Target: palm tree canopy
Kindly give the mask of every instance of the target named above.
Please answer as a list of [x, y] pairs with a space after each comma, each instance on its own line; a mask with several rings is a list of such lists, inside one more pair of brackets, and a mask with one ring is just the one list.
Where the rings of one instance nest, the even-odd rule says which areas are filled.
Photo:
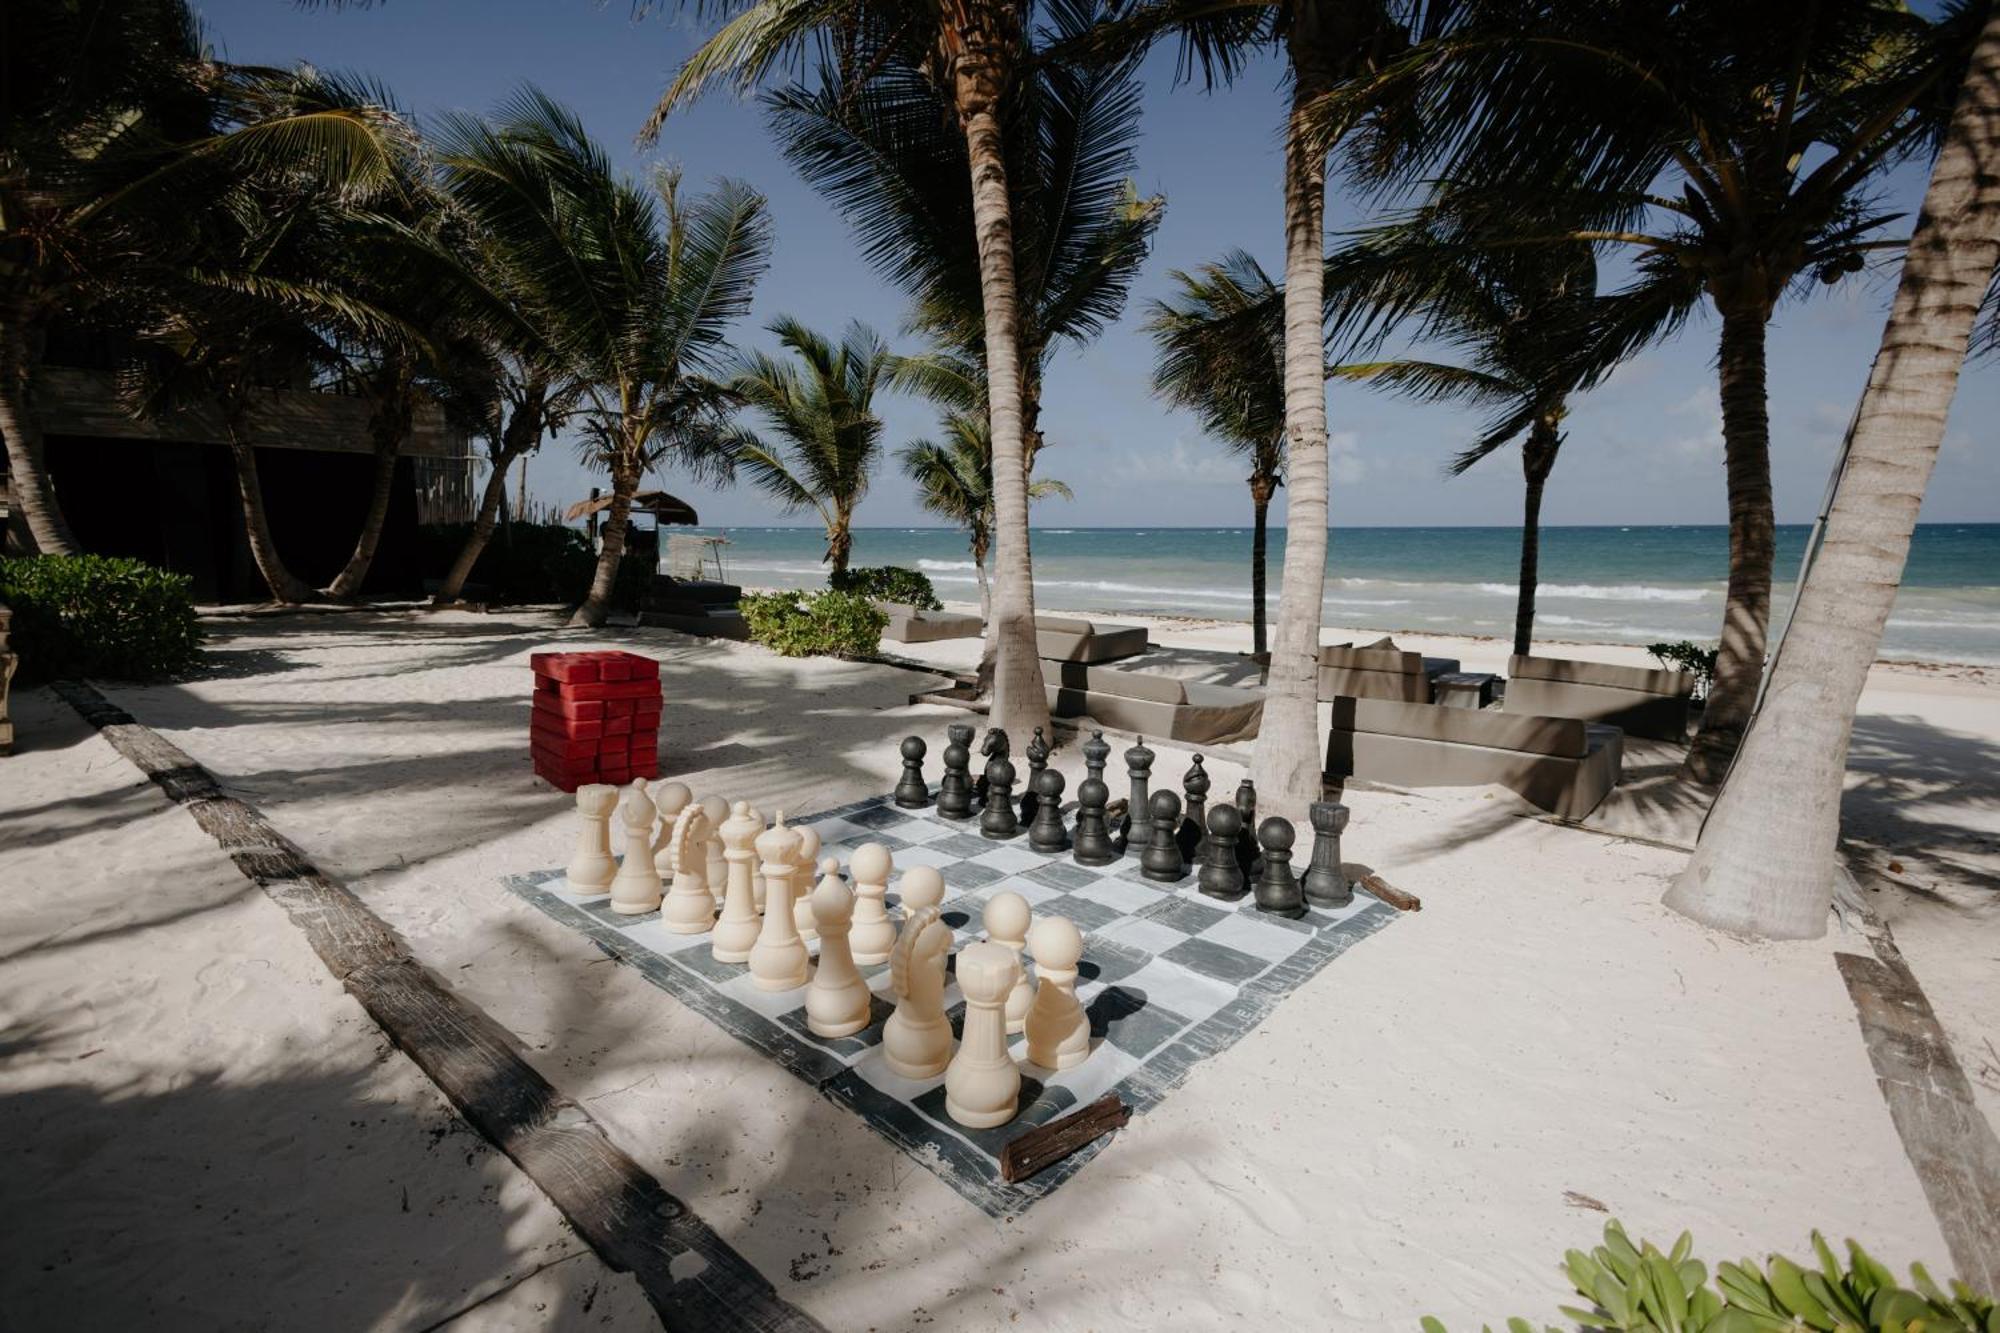
[[758, 351], [749, 355], [729, 386], [745, 405], [761, 414], [784, 443], [782, 447], [744, 431], [737, 446], [734, 465], [789, 512], [830, 505], [847, 513], [866, 495], [871, 472], [881, 452], [882, 421], [873, 410], [873, 396], [886, 379], [893, 357], [881, 337], [858, 322], [850, 325], [838, 345], [789, 317], [770, 326], [794, 361], [780, 360]]
[[[941, 423], [941, 439], [911, 441], [898, 453], [906, 476], [916, 485], [922, 508], [967, 530], [977, 546], [983, 548], [992, 524], [992, 468], [990, 432], [983, 412], [947, 412]], [[1030, 499], [1074, 498], [1070, 487], [1059, 479], [1031, 479], [1028, 489]]]
[[1154, 391], [1174, 405], [1194, 411], [1206, 431], [1234, 450], [1250, 454], [1257, 472], [1275, 477], [1282, 474], [1285, 442], [1284, 339], [1282, 289], [1247, 252], [1237, 250], [1191, 273], [1176, 271], [1169, 275], [1178, 288], [1174, 295], [1151, 306], [1146, 326], [1157, 344]]

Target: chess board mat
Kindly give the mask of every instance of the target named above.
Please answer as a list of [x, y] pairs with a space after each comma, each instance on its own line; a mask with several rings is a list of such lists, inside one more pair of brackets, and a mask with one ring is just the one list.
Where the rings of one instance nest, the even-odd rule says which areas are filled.
[[[935, 865], [945, 881], [944, 921], [954, 930], [954, 949], [981, 938], [985, 900], [1004, 889], [1019, 892], [1038, 916], [1065, 915], [1083, 932], [1085, 944], [1076, 991], [1092, 1023], [1092, 1053], [1077, 1068], [1053, 1072], [1026, 1061], [1024, 1036], [1008, 1039], [1023, 1075], [1018, 1117], [992, 1130], [971, 1130], [948, 1119], [942, 1076], [916, 1082], [888, 1070], [878, 1045], [893, 1002], [887, 963], [861, 968], [874, 995], [870, 1026], [853, 1036], [829, 1039], [811, 1035], [804, 1018], [804, 988], [774, 993], [757, 989], [745, 965], [714, 962], [710, 934], [680, 935], [665, 931], [657, 913], [627, 916], [611, 911], [608, 895], [569, 897], [560, 870], [507, 878], [509, 890], [592, 939], [605, 951], [843, 1106], [991, 1216], [1017, 1215], [1064, 1183], [1110, 1140], [1102, 1139], [1020, 1183], [1002, 1181], [998, 1162], [1004, 1146], [1019, 1135], [1115, 1092], [1138, 1114], [1159, 1104], [1198, 1061], [1225, 1049], [1256, 1026], [1283, 998], [1354, 944], [1394, 921], [1399, 913], [1362, 891], [1340, 909], [1311, 908], [1303, 918], [1288, 919], [1256, 911], [1250, 894], [1234, 903], [1201, 896], [1192, 873], [1174, 885], [1145, 880], [1134, 854], [1098, 868], [1030, 850], [1025, 835], [998, 842], [978, 835], [977, 820], [942, 820], [933, 807], [907, 811], [880, 797], [790, 821], [819, 831], [823, 856], [849, 857], [865, 841], [886, 845], [894, 860], [888, 904], [897, 907], [896, 880], [911, 864]], [[954, 1032], [962, 1028], [964, 1001], [949, 971], [944, 1000]]]

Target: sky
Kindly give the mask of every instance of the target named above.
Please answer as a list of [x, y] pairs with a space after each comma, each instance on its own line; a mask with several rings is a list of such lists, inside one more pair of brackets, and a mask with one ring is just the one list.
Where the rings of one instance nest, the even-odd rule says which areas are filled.
[[[673, 72], [707, 30], [668, 4], [637, 20], [626, 0], [390, 0], [368, 6], [298, 8], [281, 0], [194, 0], [213, 46], [227, 59], [280, 65], [300, 61], [374, 77], [420, 118], [447, 109], [486, 111], [528, 82], [571, 106], [622, 167], [677, 164], [693, 187], [730, 175], [767, 196], [777, 232], [774, 258], [738, 342], [776, 350], [764, 326], [784, 314], [831, 333], [857, 318], [888, 335], [898, 350], [923, 350], [902, 328], [907, 304], [863, 262], [846, 223], [795, 175], [776, 149], [755, 103], [715, 94], [669, 122], [656, 149], [642, 154], [633, 138]], [[1279, 67], [1268, 62], [1218, 94], [1173, 85], [1171, 51], [1150, 57], [1135, 182], [1142, 194], [1165, 195], [1165, 217], [1122, 319], [1091, 346], [1058, 352], [1046, 372], [1040, 473], [1069, 482], [1076, 499], [1038, 504], [1038, 526], [1242, 526], [1250, 509], [1243, 462], [1150, 393], [1153, 347], [1141, 328], [1148, 303], [1168, 295], [1171, 275], [1244, 247], [1274, 274], [1283, 272]], [[1704, 313], [1670, 343], [1645, 352], [1575, 404], [1542, 512], [1548, 524], [1723, 523], [1727, 517], [1714, 360], [1717, 323]], [[1518, 524], [1521, 495], [1518, 455], [1511, 449], [1455, 479], [1442, 465], [1477, 432], [1476, 414], [1410, 404], [1357, 384], [1329, 388], [1331, 521], [1335, 526]], [[1894, 266], [1780, 307], [1768, 337], [1773, 476], [1779, 522], [1809, 522], [1821, 502], [1839, 439], [1860, 395], [1893, 291]], [[1967, 367], [1921, 517], [1930, 522], [2000, 521], [2000, 358]], [[748, 486], [713, 492], [669, 472], [654, 480], [693, 503], [709, 526], [803, 523]], [[602, 483], [563, 440], [549, 440], [529, 465], [529, 492], [540, 500], [565, 505]], [[857, 515], [861, 526], [932, 524], [889, 457]], [[880, 405], [890, 451], [933, 430], [933, 412], [918, 400], [891, 397]], [[1914, 217], [1925, 173], [1907, 168], [1887, 182], [1888, 199]], [[1366, 222], [1334, 189], [1327, 219], [1334, 233]]]

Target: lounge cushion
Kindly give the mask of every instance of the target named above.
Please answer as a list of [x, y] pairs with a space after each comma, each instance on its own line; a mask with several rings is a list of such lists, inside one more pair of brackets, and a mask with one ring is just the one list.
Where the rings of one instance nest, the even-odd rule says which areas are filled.
[[1371, 645], [1359, 648], [1337, 647], [1323, 647], [1318, 655], [1320, 668], [1378, 671], [1413, 675], [1422, 673], [1425, 664], [1421, 654]]
[[1656, 669], [1572, 660], [1517, 655], [1510, 659], [1509, 678], [1527, 678], [1629, 690], [1665, 696], [1691, 697], [1696, 681], [1693, 674], [1669, 669]]
[[1094, 633], [1094, 627], [1090, 621], [1065, 617], [1039, 615], [1035, 617], [1037, 630], [1082, 635], [1088, 635]]
[[1527, 716], [1389, 700], [1340, 697], [1333, 701], [1332, 725], [1333, 729], [1438, 741], [1578, 759], [1588, 754], [1588, 729], [1580, 719]]

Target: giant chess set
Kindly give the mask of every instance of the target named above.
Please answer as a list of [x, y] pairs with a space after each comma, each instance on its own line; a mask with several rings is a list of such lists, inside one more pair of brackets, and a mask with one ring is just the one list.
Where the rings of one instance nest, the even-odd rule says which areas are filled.
[[[509, 878], [508, 887], [842, 1104], [993, 1216], [1017, 1213], [1067, 1180], [1104, 1142], [1098, 1139], [1024, 1180], [1004, 1181], [1000, 1163], [1009, 1142], [1112, 1093], [1135, 1113], [1157, 1104], [1194, 1065], [1247, 1033], [1288, 993], [1397, 913], [1347, 882], [1339, 856], [1346, 807], [1322, 802], [1310, 810], [1315, 843], [1302, 873], [1293, 867], [1294, 827], [1279, 817], [1257, 822], [1251, 784], [1213, 805], [1199, 754], [1175, 791], [1150, 789], [1154, 754], [1142, 740], [1124, 753], [1131, 794], [1114, 804], [1103, 776], [1112, 750], [1099, 732], [1082, 746], [1087, 772], [1070, 806], [1039, 729], [1025, 751], [1029, 772], [1020, 798], [1007, 734], [987, 732], [982, 773], [971, 773], [972, 725], [951, 724], [937, 787], [921, 771], [929, 748], [920, 736], [902, 742], [903, 775], [893, 794], [792, 820], [673, 783], [581, 786], [577, 850], [565, 870]], [[614, 818], [624, 856], [612, 855]]]

